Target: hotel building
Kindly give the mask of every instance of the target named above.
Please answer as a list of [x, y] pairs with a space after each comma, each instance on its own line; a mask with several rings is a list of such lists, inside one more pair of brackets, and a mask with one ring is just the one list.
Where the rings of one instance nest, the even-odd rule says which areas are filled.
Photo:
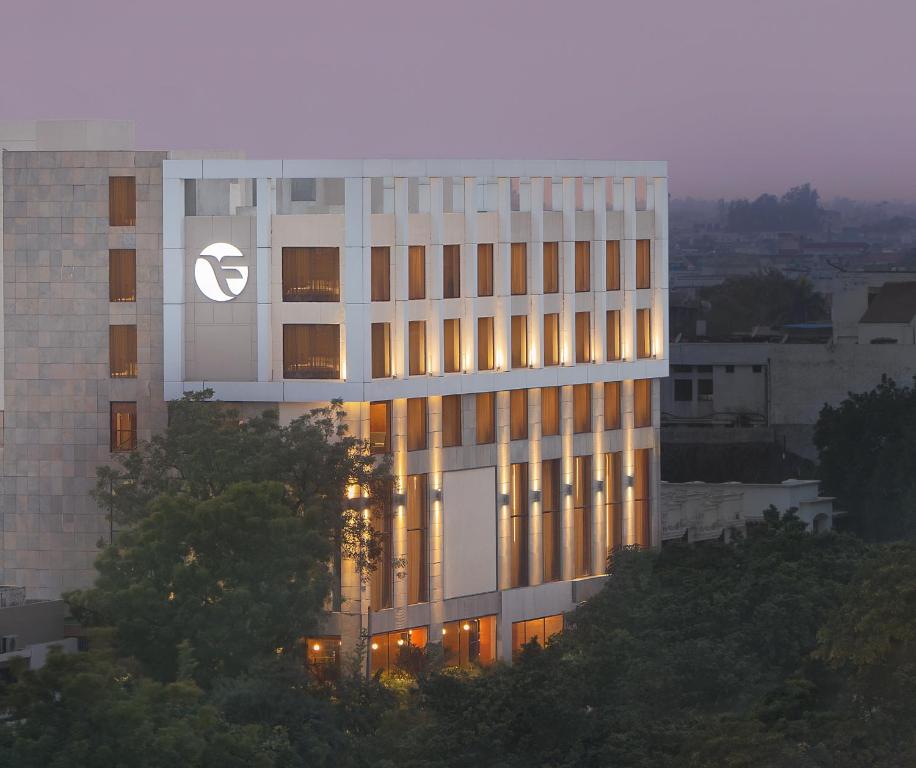
[[368, 584], [344, 561], [339, 601], [309, 646], [318, 661], [367, 638], [371, 669], [391, 667], [402, 647], [441, 640], [447, 656], [459, 663], [511, 658], [512, 650], [533, 637], [542, 639], [562, 627], [562, 615], [602, 586], [608, 551], [624, 544], [659, 544], [658, 483], [659, 378], [667, 376], [667, 170], [664, 162], [456, 160], [245, 160], [133, 151], [127, 124], [0, 124], [3, 242], [3, 458], [1, 579], [47, 597], [91, 582], [98, 541], [110, 535], [106, 512], [89, 496], [98, 466], [164, 427], [166, 401], [207, 386], [232, 404], [277, 408], [284, 423], [335, 397], [344, 400], [350, 427], [379, 453], [390, 453], [395, 481], [390, 498], [368, 513], [382, 536], [384, 557]]

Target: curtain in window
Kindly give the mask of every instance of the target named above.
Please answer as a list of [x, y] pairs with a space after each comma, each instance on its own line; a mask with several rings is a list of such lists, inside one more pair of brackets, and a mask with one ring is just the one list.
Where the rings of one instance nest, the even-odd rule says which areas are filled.
[[636, 289], [643, 289], [651, 287], [650, 244], [650, 240], [646, 239], [641, 239], [636, 241]]
[[114, 302], [132, 302], [136, 300], [136, 251], [132, 249], [110, 249], [109, 254], [109, 301]]
[[426, 373], [427, 369], [426, 342], [426, 325], [425, 321], [410, 321], [408, 325], [408, 343], [409, 375], [421, 375]]
[[391, 417], [391, 401], [378, 401], [370, 403], [369, 419], [370, 425], [370, 451], [374, 454], [382, 454], [390, 451]]
[[651, 425], [651, 379], [634, 380], [634, 427], [643, 427]]
[[606, 314], [606, 359], [610, 361], [621, 360], [621, 314], [619, 310], [608, 310]]
[[543, 580], [546, 582], [559, 580], [561, 576], [561, 531], [562, 525], [561, 500], [561, 459], [556, 459], [542, 461], [542, 529], [543, 559]]
[[605, 492], [607, 504], [606, 532], [608, 553], [613, 552], [623, 546], [622, 529], [623, 494], [622, 487], [622, 452], [612, 452], [606, 454], [606, 467]]
[[460, 281], [460, 246], [456, 244], [443, 245], [443, 297], [447, 299], [450, 298], [459, 298], [461, 294]]
[[511, 243], [511, 295], [523, 295], [527, 293], [527, 247], [526, 243]]
[[590, 432], [592, 428], [591, 421], [591, 385], [586, 383], [584, 384], [578, 384], [573, 386], [573, 425], [575, 433], [581, 433]]
[[112, 402], [110, 406], [110, 448], [111, 452], [131, 451], [136, 449], [137, 441], [137, 411], [135, 402]]
[[382, 488], [372, 510], [371, 521], [375, 536], [379, 546], [379, 556], [376, 568], [370, 575], [370, 604], [373, 611], [391, 607], [392, 601], [393, 571], [393, 547], [392, 534], [393, 530], [392, 499], [393, 489], [390, 482]]
[[615, 291], [620, 290], [621, 284], [620, 255], [620, 241], [606, 241], [606, 291]]
[[459, 446], [462, 444], [461, 395], [448, 395], [442, 397], [443, 443], [443, 447], [450, 447]]
[[444, 319], [443, 349], [444, 357], [444, 369], [446, 373], [453, 373], [460, 372], [461, 368], [461, 342], [460, 319]]
[[428, 601], [428, 576], [427, 553], [428, 525], [428, 507], [427, 474], [408, 475], [406, 483], [407, 566], [408, 603], [413, 604]]
[[372, 247], [371, 252], [371, 301], [390, 301], [390, 247], [384, 247]]
[[528, 393], [526, 389], [510, 390], [510, 440], [528, 439]]
[[528, 485], [528, 463], [515, 463], [510, 466], [510, 581], [511, 587], [528, 586], [528, 534], [529, 528]]
[[650, 521], [650, 449], [636, 449], [634, 453], [634, 495], [635, 533], [635, 543], [641, 547], [649, 547], [651, 534]]
[[495, 442], [495, 393], [490, 392], [476, 394], [476, 440], [477, 444], [489, 444]]
[[336, 379], [340, 377], [340, 329], [338, 325], [315, 324], [289, 324], [283, 326], [284, 378], [318, 379]]
[[621, 385], [619, 381], [611, 381], [604, 384], [604, 421], [605, 429], [621, 429]]
[[545, 242], [543, 245], [543, 292], [547, 294], [559, 292], [559, 247], [557, 242]]
[[422, 450], [427, 449], [427, 398], [407, 398], [407, 451]]
[[135, 378], [137, 374], [137, 325], [111, 325], [109, 331], [110, 376], [114, 378]]
[[574, 513], [573, 517], [574, 575], [578, 577], [590, 575], [591, 571], [591, 517], [592, 507], [591, 484], [591, 456], [575, 456], [574, 461]]
[[577, 363], [586, 363], [591, 362], [591, 341], [590, 312], [577, 312], [575, 315], [575, 351]]
[[340, 300], [339, 249], [334, 247], [283, 247], [282, 252], [282, 276], [283, 300], [287, 302], [336, 302]]
[[528, 366], [527, 315], [516, 315], [511, 317], [511, 368], [522, 368]]
[[575, 246], [575, 288], [576, 292], [587, 292], [591, 290], [590, 285], [591, 264], [590, 261], [590, 241], [576, 241]]
[[544, 315], [543, 348], [543, 362], [544, 366], [555, 366], [560, 364], [559, 318], [559, 313], [549, 313]]
[[426, 296], [426, 259], [425, 246], [409, 246], [408, 259], [408, 299], [424, 299]]
[[541, 389], [541, 402], [542, 416], [541, 420], [542, 428], [542, 436], [546, 437], [560, 434], [560, 391], [559, 387], [546, 387]]
[[652, 353], [651, 348], [651, 313], [648, 308], [636, 309], [637, 353], [637, 358], [646, 358], [651, 357]]
[[477, 364], [478, 370], [493, 370], [495, 365], [494, 344], [494, 317], [480, 317], [478, 320], [478, 356]]
[[494, 296], [493, 244], [478, 244], [477, 249], [477, 296]]
[[372, 323], [371, 328], [372, 360], [372, 378], [386, 378], [391, 376], [390, 323]]
[[129, 176], [109, 177], [109, 212], [110, 226], [136, 226], [136, 186], [135, 177]]

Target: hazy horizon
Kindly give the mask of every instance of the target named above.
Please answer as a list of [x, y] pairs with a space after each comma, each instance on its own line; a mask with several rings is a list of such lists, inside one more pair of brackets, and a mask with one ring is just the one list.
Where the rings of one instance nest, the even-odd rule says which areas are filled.
[[911, 41], [916, 5], [902, 0], [878, 0], [867, 7], [853, 0], [768, 1], [704, 0], [647, 4], [577, 0], [565, 2], [469, 0], [453, 5], [415, 0], [325, 3], [267, 2], [236, 9], [216, 0], [164, 0], [144, 5], [97, 0], [90, 5], [37, 0], [5, 9], [0, 38], [0, 61], [6, 73], [0, 119], [117, 117], [136, 121], [138, 148], [243, 150], [249, 157], [594, 157], [668, 160], [673, 196], [712, 199], [777, 194], [808, 180], [825, 199], [914, 200], [916, 100], [912, 98], [916, 48]]

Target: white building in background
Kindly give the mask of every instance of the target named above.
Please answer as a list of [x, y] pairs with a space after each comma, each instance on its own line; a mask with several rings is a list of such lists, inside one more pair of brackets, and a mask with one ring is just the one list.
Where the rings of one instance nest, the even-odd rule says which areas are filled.
[[512, 649], [534, 636], [543, 639], [561, 626], [560, 616], [600, 585], [609, 548], [630, 544], [657, 546], [659, 379], [667, 375], [667, 182], [664, 162], [423, 160], [333, 161], [170, 159], [168, 153], [83, 151], [4, 151], [5, 380], [3, 577], [49, 595], [90, 582], [96, 540], [108, 533], [105, 515], [89, 497], [96, 466], [164, 427], [165, 401], [207, 386], [224, 402], [276, 405], [284, 423], [335, 397], [344, 401], [352, 431], [392, 458], [396, 485], [371, 516], [386, 542], [382, 565], [366, 586], [346, 561], [341, 572], [341, 598], [322, 635], [308, 642], [317, 661], [369, 637], [371, 668], [389, 668], [401, 647], [442, 639], [448, 656], [461, 663], [511, 657]]

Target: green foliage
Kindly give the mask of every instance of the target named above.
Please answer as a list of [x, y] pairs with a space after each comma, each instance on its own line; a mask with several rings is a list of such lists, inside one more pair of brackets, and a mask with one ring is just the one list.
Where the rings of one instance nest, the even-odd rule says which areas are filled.
[[819, 452], [819, 471], [825, 492], [838, 497], [838, 505], [849, 512], [849, 525], [868, 540], [889, 540], [909, 537], [916, 533], [916, 442], [911, 438], [916, 432], [916, 391], [913, 387], [899, 386], [891, 379], [883, 377], [881, 383], [871, 392], [852, 394], [837, 406], [824, 405], [815, 427], [814, 442]]
[[711, 336], [726, 336], [733, 333], [749, 332], [756, 326], [776, 327], [784, 324], [820, 320], [830, 317], [825, 298], [815, 291], [811, 283], [805, 278], [788, 278], [776, 269], [767, 269], [755, 275], [728, 278], [720, 284], [701, 289], [699, 297], [710, 305], [706, 313], [707, 333]]

